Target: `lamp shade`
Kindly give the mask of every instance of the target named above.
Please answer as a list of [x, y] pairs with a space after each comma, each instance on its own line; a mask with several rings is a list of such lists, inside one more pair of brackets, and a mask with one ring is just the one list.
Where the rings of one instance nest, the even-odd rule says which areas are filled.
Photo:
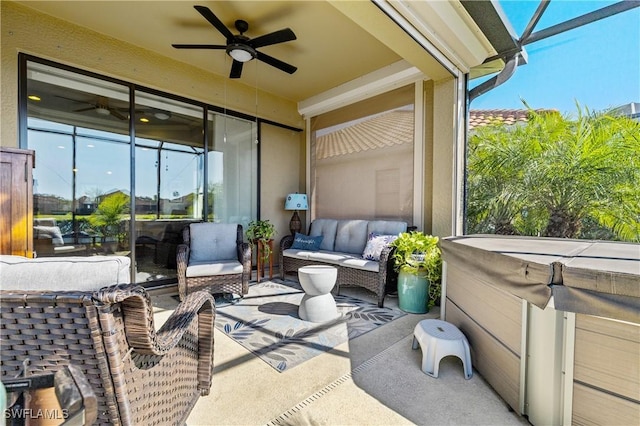
[[307, 210], [308, 208], [307, 196], [308, 195], [304, 194], [295, 193], [287, 195], [285, 203], [285, 210]]

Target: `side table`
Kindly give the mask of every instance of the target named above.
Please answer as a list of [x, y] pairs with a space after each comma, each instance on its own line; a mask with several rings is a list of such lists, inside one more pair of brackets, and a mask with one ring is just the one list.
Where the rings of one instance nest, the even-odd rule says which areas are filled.
[[304, 320], [317, 323], [330, 321], [338, 317], [338, 313], [336, 303], [331, 291], [335, 285], [337, 277], [337, 268], [326, 265], [309, 265], [298, 268], [298, 278], [301, 286], [305, 293], [300, 303], [298, 313], [300, 318]]
[[[260, 282], [262, 277], [264, 276], [265, 260], [269, 263], [269, 279], [273, 279], [273, 241], [272, 239], [265, 243], [259, 240], [257, 242], [257, 282]], [[269, 256], [265, 256], [265, 252], [267, 252]]]

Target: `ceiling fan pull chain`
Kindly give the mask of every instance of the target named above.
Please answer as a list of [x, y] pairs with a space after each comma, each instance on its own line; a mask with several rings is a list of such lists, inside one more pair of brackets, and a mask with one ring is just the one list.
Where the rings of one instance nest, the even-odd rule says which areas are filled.
[[256, 124], [255, 135], [256, 135], [255, 144], [259, 144], [258, 135], [258, 63], [256, 60], [255, 71], [255, 81], [256, 79], [255, 86], [255, 126]]
[[[227, 142], [227, 80], [225, 77], [224, 82], [224, 108], [223, 106], [224, 114], [224, 124], [223, 143], [226, 144]], [[227, 63], [227, 59], [225, 55], [225, 67]]]

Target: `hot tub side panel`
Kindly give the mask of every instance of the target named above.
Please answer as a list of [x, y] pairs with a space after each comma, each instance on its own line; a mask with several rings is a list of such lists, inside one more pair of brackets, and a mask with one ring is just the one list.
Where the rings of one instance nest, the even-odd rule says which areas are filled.
[[581, 314], [576, 314], [576, 320], [572, 412], [572, 424], [601, 424], [640, 425], [640, 324], [621, 321]]
[[446, 270], [446, 293], [445, 320], [457, 326], [466, 336], [470, 345], [473, 366], [508, 404], [516, 412], [521, 415], [521, 362], [522, 340], [522, 300], [491, 285], [477, 278], [472, 271], [466, 270], [464, 264], [448, 263]]

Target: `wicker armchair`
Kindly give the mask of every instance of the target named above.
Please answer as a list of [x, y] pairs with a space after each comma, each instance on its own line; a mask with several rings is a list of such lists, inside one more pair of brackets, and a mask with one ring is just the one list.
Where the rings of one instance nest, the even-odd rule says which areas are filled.
[[248, 285], [251, 275], [251, 249], [248, 243], [243, 242], [243, 229], [241, 224], [225, 224], [204, 222], [190, 224], [183, 228], [183, 238], [184, 244], [180, 244], [177, 249], [177, 270], [179, 295], [182, 301], [190, 292], [206, 289], [213, 293], [233, 293], [242, 296], [248, 293]]
[[97, 400], [97, 424], [129, 425], [183, 424], [198, 398], [209, 393], [211, 384], [213, 360], [213, 334], [215, 308], [212, 296], [206, 292], [197, 292], [186, 298], [157, 332], [154, 327], [151, 302], [143, 287], [131, 284], [119, 284], [96, 291], [28, 291], [0, 290], [1, 378], [14, 378], [23, 374], [24, 361], [28, 359], [28, 375], [35, 375], [54, 372], [70, 364], [78, 366], [92, 386]]

